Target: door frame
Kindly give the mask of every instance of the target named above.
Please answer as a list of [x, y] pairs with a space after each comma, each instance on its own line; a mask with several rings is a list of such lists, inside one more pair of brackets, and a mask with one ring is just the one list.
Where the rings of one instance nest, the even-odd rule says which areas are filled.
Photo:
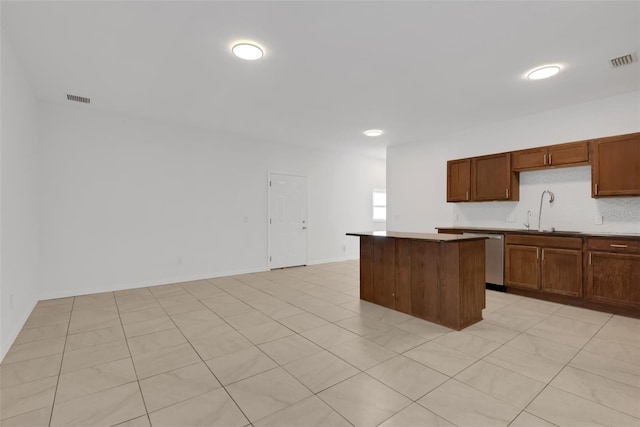
[[267, 174], [266, 184], [267, 190], [267, 216], [266, 220], [267, 234], [267, 247], [266, 260], [269, 271], [272, 270], [271, 263], [271, 229], [270, 225], [271, 203], [271, 178], [273, 174], [290, 176], [306, 178], [306, 190], [305, 192], [306, 196], [305, 205], [307, 216], [306, 222], [307, 224], [307, 233], [306, 246], [304, 252], [305, 265], [308, 265], [309, 239], [309, 176], [297, 173], [285, 172], [269, 170]]

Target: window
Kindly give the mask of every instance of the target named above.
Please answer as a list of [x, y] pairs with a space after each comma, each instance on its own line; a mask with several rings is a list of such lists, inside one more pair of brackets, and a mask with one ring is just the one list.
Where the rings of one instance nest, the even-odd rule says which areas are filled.
[[382, 222], [386, 221], [386, 190], [373, 190], [373, 220], [376, 222]]

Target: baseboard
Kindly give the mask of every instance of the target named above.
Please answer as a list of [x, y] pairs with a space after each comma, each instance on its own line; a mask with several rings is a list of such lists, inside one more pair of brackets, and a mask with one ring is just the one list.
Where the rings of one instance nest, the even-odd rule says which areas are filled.
[[0, 362], [2, 361], [15, 341], [20, 332], [34, 309], [38, 301], [34, 299], [32, 302], [31, 307], [27, 310], [25, 312], [21, 318], [15, 326], [14, 330], [6, 341], [2, 343], [2, 347], [0, 351]]
[[78, 289], [63, 290], [54, 292], [46, 292], [38, 295], [39, 300], [44, 300], [94, 294], [97, 293], [118, 291], [153, 286], [207, 279], [253, 273], [267, 271], [265, 267], [251, 268], [231, 271], [182, 276], [169, 279], [153, 280], [123, 284], [117, 284], [106, 286]]
[[498, 285], [491, 283], [486, 283], [486, 289], [500, 292], [506, 292], [506, 287], [502, 285]]
[[308, 265], [314, 265], [330, 263], [346, 261], [351, 261], [360, 259], [359, 258], [359, 256], [346, 256], [344, 257], [332, 258], [328, 259], [316, 260], [308, 261]]

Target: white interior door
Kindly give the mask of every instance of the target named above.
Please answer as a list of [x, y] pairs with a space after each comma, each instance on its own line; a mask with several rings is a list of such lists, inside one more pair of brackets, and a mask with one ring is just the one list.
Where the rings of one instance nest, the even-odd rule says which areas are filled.
[[269, 255], [271, 269], [295, 266], [306, 265], [307, 261], [307, 242], [308, 238], [307, 209], [307, 178], [303, 176], [270, 173], [269, 180], [269, 222], [270, 232]]

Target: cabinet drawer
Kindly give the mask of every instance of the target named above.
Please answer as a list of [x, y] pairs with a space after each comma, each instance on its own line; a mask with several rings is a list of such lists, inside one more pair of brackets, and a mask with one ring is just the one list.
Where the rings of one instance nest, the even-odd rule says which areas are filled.
[[599, 238], [589, 238], [587, 246], [589, 250], [624, 253], [640, 253], [640, 239], [621, 239]]
[[538, 235], [527, 235], [514, 234], [505, 236], [505, 244], [511, 244], [524, 245], [554, 248], [577, 249], [582, 249], [582, 238], [576, 237], [561, 237]]

